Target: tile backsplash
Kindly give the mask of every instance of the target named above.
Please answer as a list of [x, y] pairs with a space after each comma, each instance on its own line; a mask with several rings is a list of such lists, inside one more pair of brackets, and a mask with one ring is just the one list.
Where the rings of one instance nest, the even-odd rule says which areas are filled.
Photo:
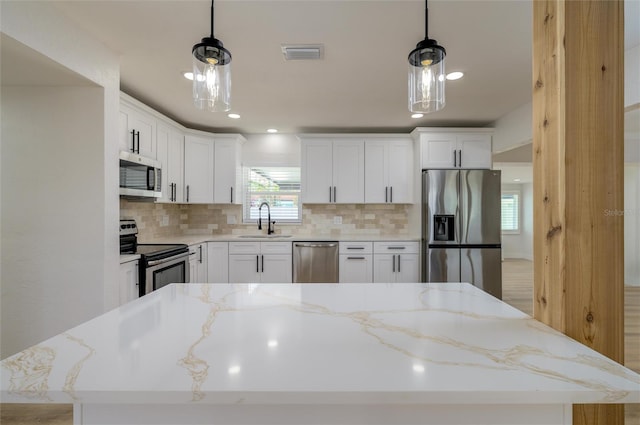
[[[185, 235], [202, 234], [222, 235], [227, 234], [250, 234], [258, 232], [255, 224], [242, 224], [242, 205], [232, 205], [162, 204], [128, 201], [120, 199], [120, 218], [132, 218], [136, 220], [141, 238], [148, 239]], [[338, 237], [342, 235], [400, 236], [405, 235], [409, 236], [409, 211], [415, 205], [395, 204], [314, 204], [303, 206], [303, 218], [301, 224], [275, 224], [276, 233], [287, 234], [298, 236], [323, 236]]]

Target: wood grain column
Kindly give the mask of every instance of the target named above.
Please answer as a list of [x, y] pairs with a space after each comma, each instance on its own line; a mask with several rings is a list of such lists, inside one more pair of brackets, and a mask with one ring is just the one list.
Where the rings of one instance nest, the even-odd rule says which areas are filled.
[[[534, 183], [534, 317], [618, 362], [623, 363], [623, 310], [624, 306], [623, 257], [623, 215], [624, 76], [623, 1], [533, 0], [533, 149]], [[580, 405], [574, 407], [574, 424], [624, 425], [623, 405]]]

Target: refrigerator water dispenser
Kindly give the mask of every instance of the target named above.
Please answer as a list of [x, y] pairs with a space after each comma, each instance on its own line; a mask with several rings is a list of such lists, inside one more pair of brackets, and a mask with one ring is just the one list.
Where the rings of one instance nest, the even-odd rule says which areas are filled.
[[434, 215], [433, 218], [434, 227], [433, 231], [434, 236], [434, 240], [439, 241], [455, 241], [455, 234], [454, 215]]

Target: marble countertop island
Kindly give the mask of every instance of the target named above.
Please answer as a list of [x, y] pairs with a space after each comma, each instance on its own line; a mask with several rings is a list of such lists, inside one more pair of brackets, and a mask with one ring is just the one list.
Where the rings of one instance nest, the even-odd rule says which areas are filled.
[[640, 403], [640, 376], [467, 283], [425, 284], [172, 284], [1, 361], [1, 402], [6, 403], [74, 403], [75, 423], [148, 423], [210, 423], [304, 423], [309, 415], [322, 418], [322, 423], [407, 423], [420, 417], [420, 423], [497, 423], [507, 417], [510, 424], [571, 424], [571, 404], [594, 403]]

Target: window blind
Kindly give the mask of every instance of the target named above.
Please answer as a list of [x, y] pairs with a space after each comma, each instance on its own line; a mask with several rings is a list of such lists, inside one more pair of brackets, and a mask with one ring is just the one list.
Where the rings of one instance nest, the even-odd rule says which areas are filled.
[[[287, 222], [301, 222], [300, 177], [300, 167], [244, 167], [244, 181], [245, 195], [243, 222], [257, 222], [260, 203], [267, 202], [270, 208], [271, 219], [280, 223]], [[262, 218], [266, 221], [267, 213], [265, 206], [262, 212]]]
[[501, 228], [503, 232], [511, 233], [515, 233], [519, 232], [519, 193], [515, 192], [503, 192], [501, 198]]

